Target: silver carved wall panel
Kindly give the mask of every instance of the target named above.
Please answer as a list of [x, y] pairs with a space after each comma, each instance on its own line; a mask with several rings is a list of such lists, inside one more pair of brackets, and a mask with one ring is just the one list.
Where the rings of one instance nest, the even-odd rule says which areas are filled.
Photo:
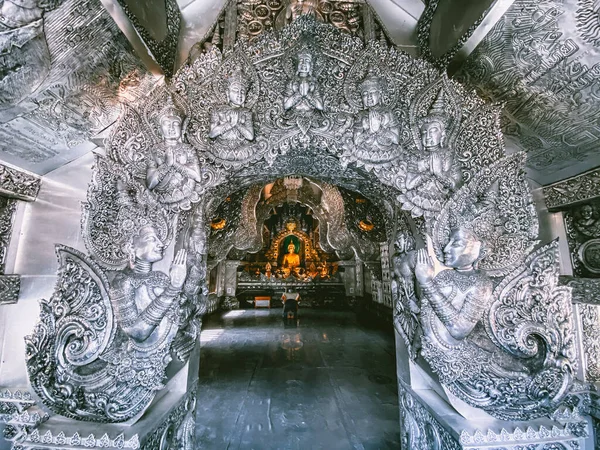
[[596, 169], [580, 175], [543, 188], [545, 202], [548, 209], [552, 210], [564, 208], [572, 204], [592, 199], [596, 197], [600, 197], [600, 170]]
[[571, 255], [571, 260], [574, 276], [583, 277], [593, 278], [600, 277], [600, 202], [596, 201], [584, 203], [569, 209], [563, 213], [568, 242]]
[[[241, 39], [230, 53], [212, 47], [192, 59], [175, 74], [171, 83], [157, 87], [149, 96], [125, 107], [106, 144], [106, 156], [98, 156], [82, 220], [82, 230], [91, 258], [67, 249], [61, 250], [61, 277], [51, 300], [42, 302], [41, 322], [28, 340], [30, 380], [46, 405], [61, 415], [95, 421], [123, 421], [142, 411], [162, 385], [167, 352], [192, 346], [201, 314], [207, 309], [204, 294], [208, 237], [216, 210], [228, 214], [229, 207], [220, 205], [230, 194], [240, 206], [241, 237], [229, 236], [232, 246], [261, 242], [259, 186], [291, 176], [319, 184], [323, 216], [328, 218], [329, 246], [356, 245], [352, 228], [346, 227], [344, 198], [337, 185], [385, 207], [384, 217], [396, 208], [404, 211], [415, 245], [404, 245], [403, 282], [411, 287], [411, 308], [395, 308], [417, 317], [420, 326], [405, 333], [420, 340], [411, 355], [433, 369], [432, 379], [464, 402], [505, 420], [528, 420], [553, 413], [570, 390], [575, 366], [569, 289], [558, 287], [558, 259], [556, 242], [537, 248], [537, 218], [524, 172], [525, 156], [521, 153], [505, 156], [499, 118], [500, 111], [422, 61], [380, 42], [365, 42], [309, 15], [303, 15], [277, 33], [261, 35], [250, 43]], [[171, 241], [174, 249], [170, 274], [152, 270], [152, 264], [160, 261]], [[365, 255], [370, 259], [382, 247], [364, 238]], [[391, 283], [386, 263], [386, 303], [391, 303]], [[389, 241], [393, 230], [388, 222], [385, 232]], [[402, 291], [396, 287], [395, 301], [401, 301]]]
[[[43, 174], [82, 154], [82, 147], [88, 152], [94, 145], [87, 140], [115, 121], [119, 113], [119, 104], [123, 101], [130, 101], [145, 93], [154, 82], [131, 50], [127, 41], [99, 0], [64, 0], [45, 2], [41, 17], [30, 23], [23, 22], [29, 15], [20, 13], [25, 19], [7, 17], [5, 22], [10, 24], [5, 34], [9, 32], [18, 39], [31, 39], [28, 43], [18, 42], [18, 46], [6, 51], [3, 61], [7, 71], [3, 92], [18, 81], [18, 88], [10, 88], [11, 94], [0, 97], [0, 157], [6, 161], [33, 172]], [[8, 70], [17, 66], [27, 60], [26, 70]], [[7, 45], [12, 45], [13, 40], [6, 40]]]
[[592, 161], [597, 151], [597, 143], [600, 132], [597, 122], [598, 100], [598, 77], [600, 65], [597, 55], [598, 9], [594, 0], [517, 0], [488, 34], [456, 75], [457, 79], [474, 88], [484, 97], [497, 102], [506, 102], [505, 113], [502, 117], [502, 130], [512, 144], [528, 153], [528, 163], [533, 178], [541, 184], [548, 184], [585, 170], [598, 161]]

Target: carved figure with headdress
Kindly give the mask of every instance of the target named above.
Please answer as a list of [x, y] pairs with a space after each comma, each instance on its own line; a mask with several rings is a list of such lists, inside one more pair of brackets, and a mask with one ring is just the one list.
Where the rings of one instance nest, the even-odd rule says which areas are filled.
[[591, 204], [584, 204], [575, 211], [573, 223], [576, 230], [584, 236], [589, 237], [593, 237], [595, 238], [600, 236], [600, 224], [593, 207]]
[[227, 93], [228, 105], [224, 105], [217, 108], [212, 112], [210, 124], [209, 138], [224, 141], [229, 144], [234, 144], [245, 141], [250, 141], [254, 140], [254, 133], [252, 113], [249, 109], [245, 107], [246, 96], [248, 88], [247, 82], [242, 71], [241, 67], [236, 67], [232, 74], [228, 77], [227, 84]]
[[444, 90], [441, 88], [427, 115], [419, 120], [420, 146], [424, 154], [408, 166], [404, 186], [405, 192], [400, 198], [403, 204], [403, 209], [411, 211], [413, 217], [423, 216], [430, 217], [434, 216], [436, 212], [440, 211], [445, 200], [450, 192], [454, 191], [461, 181], [461, 173], [455, 161], [453, 149], [447, 146], [447, 140], [449, 120], [448, 113], [445, 109]]
[[416, 359], [417, 335], [417, 331], [419, 322], [418, 315], [420, 311], [419, 302], [416, 296], [415, 289], [415, 284], [413, 280], [413, 274], [416, 262], [415, 239], [407, 232], [399, 232], [394, 243], [395, 251], [391, 258], [393, 272], [391, 285], [394, 308], [394, 326], [400, 334], [405, 342], [411, 358]]
[[359, 87], [364, 109], [356, 116], [353, 135], [354, 146], [361, 147], [366, 151], [380, 152], [390, 151], [393, 146], [399, 144], [400, 134], [400, 130], [397, 122], [391, 110], [382, 104], [382, 98], [383, 80], [371, 68]]
[[182, 293], [187, 274], [185, 249], [178, 251], [172, 263], [169, 274], [152, 270], [152, 265], [163, 259], [165, 244], [164, 230], [150, 219], [154, 215], [130, 203], [122, 203], [119, 211], [120, 241], [127, 259], [125, 268], [112, 272], [105, 272], [92, 259], [77, 251], [66, 247], [59, 247], [60, 279], [51, 300], [43, 302], [40, 320], [33, 334], [26, 339], [28, 350], [28, 369], [32, 385], [44, 404], [56, 413], [80, 420], [104, 422], [122, 422], [138, 415], [151, 403], [157, 391], [164, 387], [167, 366], [171, 360], [172, 345], [182, 325], [181, 304], [186, 300]]
[[[449, 393], [471, 406], [483, 409], [495, 417], [507, 420], [530, 420], [547, 414], [557, 407], [568, 391], [572, 381], [572, 359], [574, 355], [574, 344], [570, 335], [568, 292], [558, 286], [558, 258], [556, 241], [528, 255], [536, 242], [537, 218], [523, 173], [524, 155], [514, 155], [495, 163], [453, 194], [443, 207], [431, 228], [434, 234], [432, 245], [443, 261], [436, 264], [433, 255], [423, 248], [417, 251], [414, 272], [415, 286], [420, 298], [421, 354]], [[450, 398], [451, 404], [466, 417], [470, 412]], [[541, 304], [550, 305], [553, 312], [543, 311]], [[509, 392], [504, 392], [502, 386], [514, 386]], [[505, 277], [496, 283], [492, 277]]]
[[288, 82], [284, 98], [284, 110], [293, 110], [304, 113], [316, 110], [322, 111], [324, 106], [322, 97], [320, 93], [317, 81], [313, 74], [314, 68], [314, 55], [305, 43], [299, 50], [296, 57], [296, 72], [294, 78]]
[[186, 210], [191, 208], [191, 204], [197, 202], [200, 198], [198, 192], [201, 179], [199, 162], [195, 151], [191, 145], [183, 142], [183, 126], [184, 116], [178, 107], [174, 104], [172, 96], [168, 96], [166, 107], [159, 113], [160, 128], [164, 140], [154, 146], [150, 160], [147, 167], [146, 182], [148, 189], [154, 192], [160, 202], [172, 208]]

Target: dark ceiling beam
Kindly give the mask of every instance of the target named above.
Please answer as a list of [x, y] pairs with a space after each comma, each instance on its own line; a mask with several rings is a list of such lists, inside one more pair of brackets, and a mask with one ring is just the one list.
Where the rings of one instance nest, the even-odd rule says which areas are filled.
[[181, 14], [176, 0], [101, 0], [102, 3], [131, 44], [134, 50], [148, 69], [153, 74], [171, 77], [174, 71], [177, 54], [177, 49], [181, 24]]

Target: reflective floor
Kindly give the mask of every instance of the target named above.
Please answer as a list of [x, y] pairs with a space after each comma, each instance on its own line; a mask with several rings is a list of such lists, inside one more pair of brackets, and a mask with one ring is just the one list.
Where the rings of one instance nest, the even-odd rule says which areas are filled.
[[355, 313], [302, 309], [297, 323], [283, 323], [280, 309], [274, 310], [239, 310], [207, 318], [203, 326], [197, 425], [197, 445], [203, 449], [399, 449], [398, 409], [393, 336], [369, 325], [357, 324]]

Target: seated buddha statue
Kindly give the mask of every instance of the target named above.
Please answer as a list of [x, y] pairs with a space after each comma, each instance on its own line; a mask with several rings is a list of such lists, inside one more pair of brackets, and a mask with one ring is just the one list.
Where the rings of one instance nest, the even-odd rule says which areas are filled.
[[296, 268], [300, 267], [300, 257], [295, 251], [295, 245], [292, 243], [290, 243], [287, 248], [288, 249], [288, 253], [284, 255], [282, 263], [283, 267], [288, 269], [292, 272], [294, 272]]

